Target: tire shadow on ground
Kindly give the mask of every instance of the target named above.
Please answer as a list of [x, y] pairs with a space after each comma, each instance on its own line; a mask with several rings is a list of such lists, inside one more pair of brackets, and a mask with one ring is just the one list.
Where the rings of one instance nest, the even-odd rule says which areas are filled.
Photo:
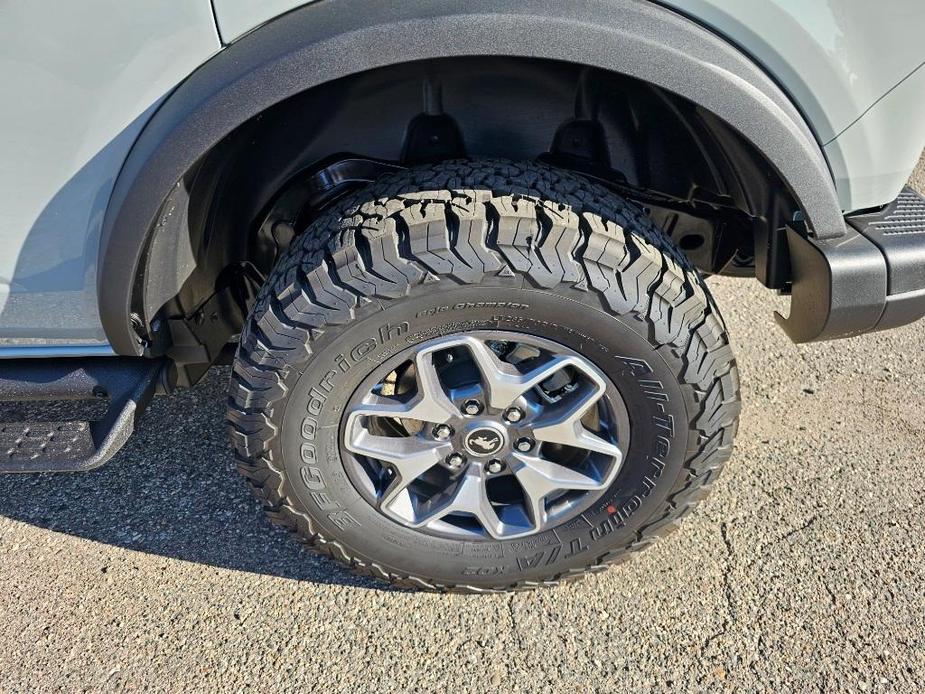
[[[130, 442], [106, 466], [91, 472], [30, 475], [0, 475], [0, 516], [111, 546], [217, 567], [315, 583], [343, 585], [393, 591], [384, 583], [352, 575], [334, 562], [309, 552], [285, 531], [271, 525], [235, 470], [224, 419], [228, 368], [215, 368], [193, 389], [167, 397], [155, 398]], [[67, 403], [56, 408], [19, 404], [2, 404], [0, 421], [16, 421], [26, 418], [67, 419]]]

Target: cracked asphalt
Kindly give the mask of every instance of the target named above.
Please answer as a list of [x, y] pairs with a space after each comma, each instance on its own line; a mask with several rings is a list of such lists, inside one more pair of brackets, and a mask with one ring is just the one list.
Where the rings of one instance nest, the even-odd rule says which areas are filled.
[[[558, 589], [515, 595], [472, 597], [398, 592], [352, 576], [308, 553], [265, 520], [234, 471], [222, 419], [227, 370], [216, 370], [198, 387], [176, 397], [156, 399], [138, 434], [108, 467], [85, 475], [0, 477], [0, 692], [143, 689], [355, 691], [566, 690], [782, 690], [921, 691], [925, 686], [925, 322], [887, 333], [819, 345], [795, 346], [775, 327], [770, 313], [787, 305], [753, 281], [711, 280], [737, 350], [743, 384], [744, 410], [735, 453], [711, 496], [675, 533], [629, 563]], [[914, 180], [925, 191], [925, 165]]]

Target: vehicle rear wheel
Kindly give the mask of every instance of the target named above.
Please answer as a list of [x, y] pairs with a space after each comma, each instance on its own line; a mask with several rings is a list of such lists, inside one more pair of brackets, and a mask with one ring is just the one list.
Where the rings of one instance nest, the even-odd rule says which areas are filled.
[[294, 531], [308, 545], [359, 572], [406, 586], [440, 590], [488, 591], [550, 585], [618, 561], [670, 531], [710, 487], [731, 451], [739, 409], [738, 376], [724, 326], [703, 281], [664, 235], [636, 207], [601, 186], [541, 164], [472, 160], [392, 173], [337, 204], [298, 236], [264, 285], [244, 331], [232, 375], [228, 419], [240, 469], [274, 521]]

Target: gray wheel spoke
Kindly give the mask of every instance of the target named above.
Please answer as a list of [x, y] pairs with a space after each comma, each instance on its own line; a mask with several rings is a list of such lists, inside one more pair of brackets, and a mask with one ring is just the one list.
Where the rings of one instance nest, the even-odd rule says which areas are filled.
[[588, 431], [581, 421], [582, 417], [603, 397], [604, 389], [602, 383], [591, 386], [586, 386], [570, 395], [567, 403], [542, 415], [534, 424], [533, 433], [535, 439], [542, 442], [559, 444], [600, 453], [617, 458], [618, 462], [622, 455], [619, 447]]
[[420, 470], [415, 477], [441, 460], [453, 448], [449, 442], [430, 441], [418, 436], [395, 437], [374, 435], [363, 429], [349, 440], [348, 449], [355, 453], [390, 463], [400, 472], [410, 473]]
[[515, 453], [513, 457], [512, 470], [525, 493], [527, 512], [537, 530], [546, 524], [545, 500], [551, 493], [568, 490], [594, 490], [601, 489], [605, 483], [556, 463], [539, 457]]
[[367, 402], [351, 410], [348, 422], [348, 428], [354, 426], [358, 417], [383, 417], [404, 418], [437, 424], [445, 423], [458, 416], [459, 411], [447, 395], [442, 386], [433, 363], [434, 350], [427, 350], [418, 354], [414, 360], [417, 379], [417, 394], [406, 404], [391, 398], [371, 395]]
[[[363, 497], [380, 512], [403, 525], [437, 535], [473, 539], [506, 539], [539, 533], [590, 507], [601, 491], [609, 487], [621, 466], [629, 429], [628, 413], [614, 386], [588, 360], [546, 339], [501, 331], [478, 331], [466, 335], [437, 338], [393, 357], [367, 378], [346, 415], [342, 446], [359, 459], [347, 459], [348, 472]], [[582, 423], [598, 404], [595, 416], [601, 426]], [[511, 363], [491, 349], [502, 342]], [[555, 384], [543, 392], [535, 389], [548, 381]], [[412, 373], [416, 382], [413, 387], [403, 388]], [[411, 391], [411, 395], [382, 395], [396, 391]], [[401, 388], [391, 389], [397, 371]]]
[[429, 441], [418, 436], [396, 437], [380, 436], [371, 434], [362, 428], [349, 439], [346, 445], [351, 452], [389, 463], [396, 472], [396, 478], [388, 488], [380, 503], [387, 507], [401, 491], [432, 467], [442, 461], [452, 450], [452, 445], [448, 442], [439, 442]]
[[405, 415], [411, 418], [434, 423], [443, 423], [459, 415], [459, 411], [444, 391], [433, 363], [435, 349], [419, 352], [414, 361], [418, 388], [418, 394], [415, 399], [413, 414]]
[[403, 403], [391, 398], [372, 395], [369, 399], [370, 401], [352, 409], [350, 413], [350, 421], [354, 421], [360, 417], [374, 417], [420, 419], [422, 417], [415, 417], [414, 414], [421, 414], [418, 404], [414, 400], [408, 403]]
[[416, 527], [424, 526], [441, 519], [452, 513], [468, 513], [477, 519], [487, 533], [494, 538], [504, 537], [504, 526], [488, 499], [483, 470], [478, 466], [470, 466], [462, 476], [455, 491], [450, 498], [421, 514], [414, 523]]
[[550, 378], [555, 373], [569, 365], [582, 369], [581, 360], [570, 356], [555, 356], [544, 364], [522, 375], [513, 365], [500, 360], [492, 350], [484, 342], [473, 339], [465, 342], [480, 372], [487, 391], [488, 404], [495, 409], [504, 409], [513, 404], [515, 400], [529, 390]]

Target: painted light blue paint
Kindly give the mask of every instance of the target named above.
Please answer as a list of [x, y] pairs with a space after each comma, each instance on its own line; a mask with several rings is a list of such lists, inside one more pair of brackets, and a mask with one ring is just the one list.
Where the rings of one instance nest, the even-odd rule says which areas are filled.
[[0, 337], [85, 339], [105, 341], [97, 313], [96, 272], [100, 226], [116, 175], [141, 128], [162, 98], [221, 47], [209, 0], [81, 0], [77, 2], [2, 0], [0, 8], [0, 172]]
[[60, 358], [83, 357], [113, 356], [114, 352], [108, 344], [99, 345], [78, 344], [74, 345], [26, 345], [0, 346], [0, 360], [9, 359], [32, 358]]
[[879, 206], [894, 200], [910, 175], [925, 144], [925, 90], [907, 79], [925, 60], [925, 44], [921, 37], [925, 21], [925, 1], [915, 0], [661, 0], [665, 4], [705, 24], [728, 38], [765, 68], [780, 83], [806, 117], [828, 157], [842, 208], [845, 212]]

